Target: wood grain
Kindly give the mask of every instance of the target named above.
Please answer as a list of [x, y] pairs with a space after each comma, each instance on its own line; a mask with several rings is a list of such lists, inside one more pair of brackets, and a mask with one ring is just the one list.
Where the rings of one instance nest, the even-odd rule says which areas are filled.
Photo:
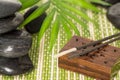
[[[96, 46], [91, 46], [81, 50], [79, 50], [75, 52], [65, 55], [61, 57], [59, 57], [59, 67], [62, 68], [72, 71], [76, 72], [89, 76], [93, 77], [97, 79], [104, 80], [110, 80], [111, 70], [112, 67], [117, 60], [120, 56], [120, 48], [115, 47], [108, 45], [104, 47], [99, 49], [99, 50], [94, 51], [85, 56], [82, 56], [71, 59], [68, 59], [68, 55], [69, 57], [70, 55], [79, 53], [85, 50], [85, 49], [89, 49], [93, 47], [94, 47]], [[60, 51], [62, 51], [75, 47], [81, 46], [87, 43], [92, 42], [92, 40], [86, 39], [81, 37], [75, 36], [63, 47], [64, 48]]]

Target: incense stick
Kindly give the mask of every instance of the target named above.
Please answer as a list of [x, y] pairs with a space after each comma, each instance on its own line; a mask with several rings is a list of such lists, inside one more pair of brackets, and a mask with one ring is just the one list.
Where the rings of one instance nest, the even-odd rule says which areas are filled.
[[74, 47], [65, 51], [61, 52], [53, 57], [57, 58], [70, 53], [73, 52], [74, 52], [78, 50], [86, 48], [86, 47], [96, 45], [101, 43], [102, 42], [115, 37], [120, 36], [120, 33], [119, 33], [112, 35], [104, 38], [97, 41], [92, 42], [82, 46], [78, 47]]
[[113, 35], [112, 35], [104, 38], [97, 41], [92, 42], [82, 46], [78, 47], [77, 46], [77, 50], [79, 50], [92, 45], [96, 45], [102, 42], [112, 38], [115, 37], [120, 36], [120, 33], [118, 33]]
[[60, 54], [58, 54], [53, 57], [57, 58], [67, 54], [71, 52], [77, 51], [77, 48], [72, 48], [70, 49], [69, 49], [59, 53]]
[[117, 40], [120, 40], [120, 37], [119, 37], [117, 38], [116, 38], [107, 42], [103, 44], [97, 45], [99, 46], [94, 47], [91, 49], [89, 49], [83, 52], [76, 54], [70, 55], [68, 58], [70, 59], [78, 56], [82, 56], [91, 52], [95, 50], [100, 49], [100, 48], [105, 46], [108, 45], [108, 44], [113, 42]]

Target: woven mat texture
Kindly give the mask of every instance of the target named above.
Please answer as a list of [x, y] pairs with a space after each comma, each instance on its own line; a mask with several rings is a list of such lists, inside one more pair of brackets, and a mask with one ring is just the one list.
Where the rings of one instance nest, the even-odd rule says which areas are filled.
[[[66, 44], [68, 40], [66, 39], [66, 35], [62, 27], [61, 26], [59, 33], [58, 38], [51, 53], [47, 51], [48, 45], [49, 43], [49, 39], [50, 33], [46, 33], [42, 39], [40, 44], [40, 47], [36, 47], [38, 46], [36, 45], [38, 41], [37, 40], [37, 35], [34, 35], [33, 38], [33, 44], [31, 49], [29, 53], [30, 57], [31, 58], [34, 65], [34, 69], [30, 72], [22, 75], [14, 76], [6, 76], [0, 75], [0, 80], [96, 80], [87, 76], [85, 76], [81, 74], [75, 73], [67, 70], [61, 69], [58, 66], [58, 60], [53, 57], [56, 54], [58, 54], [59, 50]], [[100, 13], [99, 14], [93, 13], [89, 11], [87, 11], [87, 13], [90, 17], [98, 22], [98, 26], [96, 26], [89, 22], [90, 23], [85, 23], [89, 26], [86, 28], [83, 27], [76, 23], [76, 25], [78, 25], [78, 28], [80, 32], [80, 36], [94, 40], [97, 40], [113, 34], [119, 32], [118, 30], [113, 27], [111, 23], [109, 23], [105, 15]], [[118, 41], [111, 44], [109, 44], [117, 47], [120, 47], [120, 42]], [[120, 80], [120, 74], [118, 73], [114, 80]], [[47, 32], [49, 32], [51, 31], [49, 28]], [[105, 10], [102, 11], [105, 12]], [[74, 36], [74, 31], [73, 34]]]

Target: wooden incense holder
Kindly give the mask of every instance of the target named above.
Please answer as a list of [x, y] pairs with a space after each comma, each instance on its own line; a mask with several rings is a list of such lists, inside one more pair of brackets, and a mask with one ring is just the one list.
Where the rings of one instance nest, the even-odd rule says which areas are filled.
[[[72, 71], [80, 73], [94, 78], [102, 80], [110, 80], [111, 71], [112, 67], [116, 62], [119, 57], [120, 59], [120, 48], [115, 47], [108, 45], [107, 46], [100, 48], [100, 49], [90, 53], [88, 55], [76, 57], [77, 58], [70, 59], [67, 57], [73, 54], [79, 53], [83, 51], [84, 51], [84, 49], [80, 50], [79, 50], [75, 52], [70, 53], [66, 55], [59, 57], [59, 67], [62, 68]], [[78, 47], [90, 42], [92, 42], [92, 40], [86, 39], [81, 37], [75, 36], [63, 47], [63, 49], [59, 52], [67, 50], [74, 47]], [[85, 49], [89, 48], [89, 49], [93, 47], [94, 47], [96, 46], [92, 46], [85, 48]]]

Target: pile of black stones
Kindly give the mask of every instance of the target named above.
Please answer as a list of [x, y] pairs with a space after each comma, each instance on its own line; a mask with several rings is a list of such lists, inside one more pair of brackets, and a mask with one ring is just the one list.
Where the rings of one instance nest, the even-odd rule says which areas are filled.
[[107, 19], [111, 22], [114, 27], [120, 30], [120, 0], [102, 0], [109, 3], [112, 5], [108, 6], [97, 4], [100, 6], [105, 7], [103, 8], [107, 9], [107, 14], [106, 15]]
[[30, 49], [32, 45], [32, 37], [31, 35], [38, 32], [42, 23], [46, 16], [46, 13], [44, 13], [40, 16], [35, 19], [26, 25], [25, 25], [24, 29], [18, 30], [20, 29], [17, 29], [24, 20], [34, 11], [39, 7], [37, 6], [35, 6], [31, 8], [23, 15], [18, 12], [22, 6], [22, 4], [18, 1], [20, 0], [0, 0], [0, 73], [6, 75], [17, 75], [25, 73], [32, 70], [33, 68], [33, 64], [28, 54]]

